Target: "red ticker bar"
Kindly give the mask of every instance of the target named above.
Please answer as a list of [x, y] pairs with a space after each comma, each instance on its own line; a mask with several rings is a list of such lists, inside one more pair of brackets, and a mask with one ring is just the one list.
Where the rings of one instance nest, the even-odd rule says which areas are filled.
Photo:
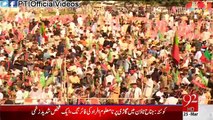
[[73, 120], [71, 119], [78, 120], [94, 120], [98, 119], [105, 120], [113, 120], [111, 119], [122, 120], [131, 119], [131, 120], [135, 119], [142, 120], [182, 120], [182, 106], [153, 106], [149, 105], [143, 106], [123, 106], [115, 105], [105, 106], [91, 105], [85, 106], [81, 106], [53, 105], [51, 106], [47, 105], [39, 106], [41, 105], [37, 106], [0, 106], [0, 116], [1, 120]]

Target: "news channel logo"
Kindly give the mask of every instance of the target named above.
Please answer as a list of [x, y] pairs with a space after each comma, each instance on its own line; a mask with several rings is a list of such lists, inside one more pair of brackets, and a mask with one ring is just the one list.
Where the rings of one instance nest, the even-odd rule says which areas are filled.
[[7, 7], [12, 8], [18, 7], [18, 3], [17, 5], [18, 1], [19, 0], [0, 0], [0, 8], [9, 8]]

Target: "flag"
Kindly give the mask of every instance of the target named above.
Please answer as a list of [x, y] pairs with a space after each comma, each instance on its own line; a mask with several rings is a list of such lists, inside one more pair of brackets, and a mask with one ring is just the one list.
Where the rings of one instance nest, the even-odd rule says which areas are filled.
[[56, 28], [57, 27], [56, 24], [53, 24], [53, 27]]
[[138, 64], [141, 66], [143, 65], [143, 61], [140, 59]]
[[203, 52], [202, 55], [200, 59], [202, 63], [207, 63], [208, 61]]
[[177, 33], [175, 33], [173, 46], [172, 51], [172, 56], [176, 63], [178, 64], [180, 62], [179, 49], [179, 41]]
[[108, 68], [106, 64], [101, 64], [102, 69], [106, 71], [108, 71]]
[[45, 29], [45, 24], [42, 22], [40, 30], [40, 33], [47, 43], [48, 39], [48, 35], [47, 37]]
[[18, 43], [22, 40], [24, 39], [24, 34], [22, 32], [18, 31], [16, 32], [18, 32], [18, 36], [17, 43]]
[[204, 54], [203, 52], [201, 58], [200, 59], [202, 63], [206, 63], [211, 61], [212, 57], [212, 54], [207, 50], [205, 50]]
[[212, 55], [208, 50], [205, 50], [204, 55], [207, 59], [207, 60], [211, 61]]
[[112, 50], [110, 48], [108, 55], [108, 61], [111, 62], [113, 58]]
[[[201, 88], [204, 88], [205, 90], [206, 86], [205, 85], [197, 81], [193, 80], [192, 79], [192, 83], [196, 85]], [[197, 87], [197, 89], [198, 89], [198, 88]]]
[[70, 49], [71, 47], [70, 40], [67, 36], [66, 38], [66, 48]]
[[201, 1], [198, 1], [197, 6], [198, 8], [202, 9], [206, 7], [205, 3]]
[[45, 85], [46, 86], [51, 85], [49, 84], [53, 83], [54, 79], [54, 75], [50, 75], [52, 76], [48, 78]]
[[188, 2], [190, 3], [187, 3], [185, 7], [188, 9], [190, 9], [192, 6], [192, 2]]
[[116, 82], [121, 83], [122, 81], [118, 72], [116, 74]]
[[80, 61], [82, 61], [84, 58], [84, 53], [82, 53], [80, 57]]
[[10, 54], [12, 51], [12, 49], [6, 46], [3, 47], [3, 49], [7, 52], [5, 53]]
[[173, 71], [174, 78], [174, 82], [177, 84], [175, 85], [180, 85], [179, 72], [177, 69], [174, 73]]
[[159, 40], [164, 40], [164, 36], [163, 35], [159, 30], [158, 35]]
[[167, 73], [170, 71], [170, 66], [168, 62], [166, 62], [165, 71], [166, 69]]
[[40, 34], [43, 36], [45, 33], [45, 26], [43, 22], [42, 23], [40, 29]]
[[99, 44], [100, 43], [96, 42], [96, 50], [99, 51]]
[[203, 76], [202, 71], [201, 73], [200, 71], [199, 76], [201, 79], [201, 83], [205, 85], [206, 87], [208, 84], [208, 79], [207, 78]]
[[44, 72], [42, 72], [42, 74], [40, 76], [40, 83], [42, 87], [44, 87], [46, 83]]

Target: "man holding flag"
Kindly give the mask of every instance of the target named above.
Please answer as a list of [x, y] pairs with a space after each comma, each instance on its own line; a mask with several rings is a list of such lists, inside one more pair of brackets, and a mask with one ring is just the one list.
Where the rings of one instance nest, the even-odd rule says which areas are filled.
[[40, 33], [42, 37], [44, 40], [43, 42], [47, 42], [48, 40], [48, 36], [46, 34], [46, 27], [44, 23], [45, 22], [41, 22], [40, 27]]

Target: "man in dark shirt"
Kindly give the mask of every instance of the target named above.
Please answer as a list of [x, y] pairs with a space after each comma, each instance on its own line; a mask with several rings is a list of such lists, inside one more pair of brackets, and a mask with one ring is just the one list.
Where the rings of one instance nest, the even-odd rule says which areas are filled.
[[57, 48], [59, 54], [64, 53], [65, 44], [62, 42], [60, 42]]
[[36, 23], [35, 19], [32, 19], [32, 20], [29, 25], [29, 31], [30, 31], [34, 28], [37, 23]]
[[41, 21], [43, 22], [45, 26], [49, 26], [50, 22], [50, 21], [46, 19]]
[[103, 47], [107, 47], [112, 48], [114, 43], [116, 43], [111, 39], [112, 40], [108, 39], [105, 39], [103, 46]]
[[155, 68], [153, 73], [151, 75], [152, 79], [157, 82], [158, 82], [160, 78], [160, 74], [158, 69], [156, 68]]

